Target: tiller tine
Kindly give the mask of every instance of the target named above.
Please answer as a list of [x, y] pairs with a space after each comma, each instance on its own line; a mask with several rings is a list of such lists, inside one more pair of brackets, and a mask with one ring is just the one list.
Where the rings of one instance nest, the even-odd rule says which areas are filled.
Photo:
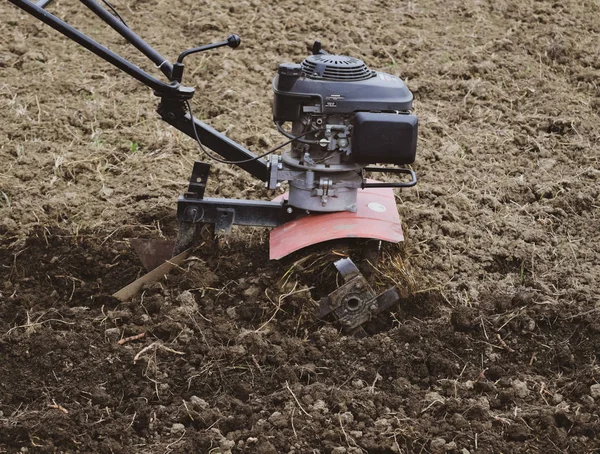
[[151, 271], [173, 257], [175, 242], [170, 240], [144, 239], [131, 239], [130, 243], [136, 252], [146, 270]]
[[390, 308], [401, 299], [394, 286], [378, 295], [374, 291], [350, 258], [345, 258], [335, 262], [334, 265], [344, 280], [343, 284], [320, 301], [320, 306], [316, 315], [321, 318], [331, 314], [335, 320], [339, 322], [346, 332], [354, 332], [360, 337], [365, 334], [361, 325], [371, 320], [373, 316]]

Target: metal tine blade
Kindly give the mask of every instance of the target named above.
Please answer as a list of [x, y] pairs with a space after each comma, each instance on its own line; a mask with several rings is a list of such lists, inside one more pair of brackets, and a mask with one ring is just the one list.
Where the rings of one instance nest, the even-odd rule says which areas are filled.
[[172, 257], [175, 241], [150, 239], [130, 239], [130, 242], [147, 271], [151, 271], [161, 265]]

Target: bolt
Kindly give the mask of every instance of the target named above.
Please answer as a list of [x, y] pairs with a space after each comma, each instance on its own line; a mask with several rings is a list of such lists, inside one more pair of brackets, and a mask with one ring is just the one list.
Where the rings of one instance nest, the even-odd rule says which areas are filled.
[[375, 303], [373, 303], [369, 308], [370, 311], [372, 312], [376, 312], [379, 308], [379, 306]]
[[293, 212], [293, 211], [292, 207], [288, 207], [286, 210], [287, 213], [290, 214]]
[[195, 207], [188, 207], [186, 211], [186, 215], [194, 222], [198, 219], [202, 217], [200, 216], [199, 215], [199, 210]]
[[346, 320], [342, 320], [341, 323], [344, 326], [348, 327], [352, 325], [352, 321], [347, 319]]
[[283, 164], [281, 163], [279, 163], [277, 167], [279, 169], [277, 170], [282, 170], [283, 168]]

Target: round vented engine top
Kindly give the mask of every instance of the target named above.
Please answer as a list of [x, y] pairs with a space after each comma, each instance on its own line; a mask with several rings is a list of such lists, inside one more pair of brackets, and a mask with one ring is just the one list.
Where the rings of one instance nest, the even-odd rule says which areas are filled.
[[312, 79], [316, 79], [334, 81], [359, 81], [368, 79], [376, 75], [375, 71], [370, 70], [362, 60], [353, 57], [325, 54], [309, 55], [302, 63], [301, 68], [303, 73], [308, 77]]

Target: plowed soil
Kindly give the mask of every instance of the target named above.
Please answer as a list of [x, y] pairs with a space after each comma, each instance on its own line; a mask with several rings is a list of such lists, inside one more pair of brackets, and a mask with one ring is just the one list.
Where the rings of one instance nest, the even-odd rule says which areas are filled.
[[[301, 62], [317, 38], [329, 52], [360, 57], [371, 67], [402, 77], [414, 93], [420, 124], [416, 187], [396, 193], [407, 239], [401, 247], [385, 247], [376, 283], [384, 287], [396, 283], [403, 296], [400, 304], [369, 328], [367, 338], [348, 337], [334, 325], [315, 317], [317, 277], [332, 265], [306, 270], [292, 265], [301, 256], [269, 263], [267, 233], [259, 229], [239, 229], [217, 244], [205, 242], [181, 268], [124, 304], [109, 296], [145, 272], [129, 244], [129, 238], [174, 238], [176, 198], [185, 191], [194, 160], [208, 160], [193, 141], [161, 121], [155, 112], [157, 100], [150, 90], [8, 3], [0, 5], [0, 435], [0, 452], [188, 453], [402, 453], [597, 452], [600, 448], [600, 153], [600, 5], [595, 1], [320, 1], [209, 1], [115, 0], [115, 6], [131, 28], [173, 61], [182, 49], [240, 34], [243, 45], [187, 57], [185, 83], [196, 88], [194, 114], [258, 153], [284, 141], [271, 124], [271, 81], [279, 62]], [[159, 77], [160, 72], [76, 1], [57, 0], [48, 9]], [[275, 197], [237, 167], [215, 164], [209, 184], [210, 196], [260, 199]]]

